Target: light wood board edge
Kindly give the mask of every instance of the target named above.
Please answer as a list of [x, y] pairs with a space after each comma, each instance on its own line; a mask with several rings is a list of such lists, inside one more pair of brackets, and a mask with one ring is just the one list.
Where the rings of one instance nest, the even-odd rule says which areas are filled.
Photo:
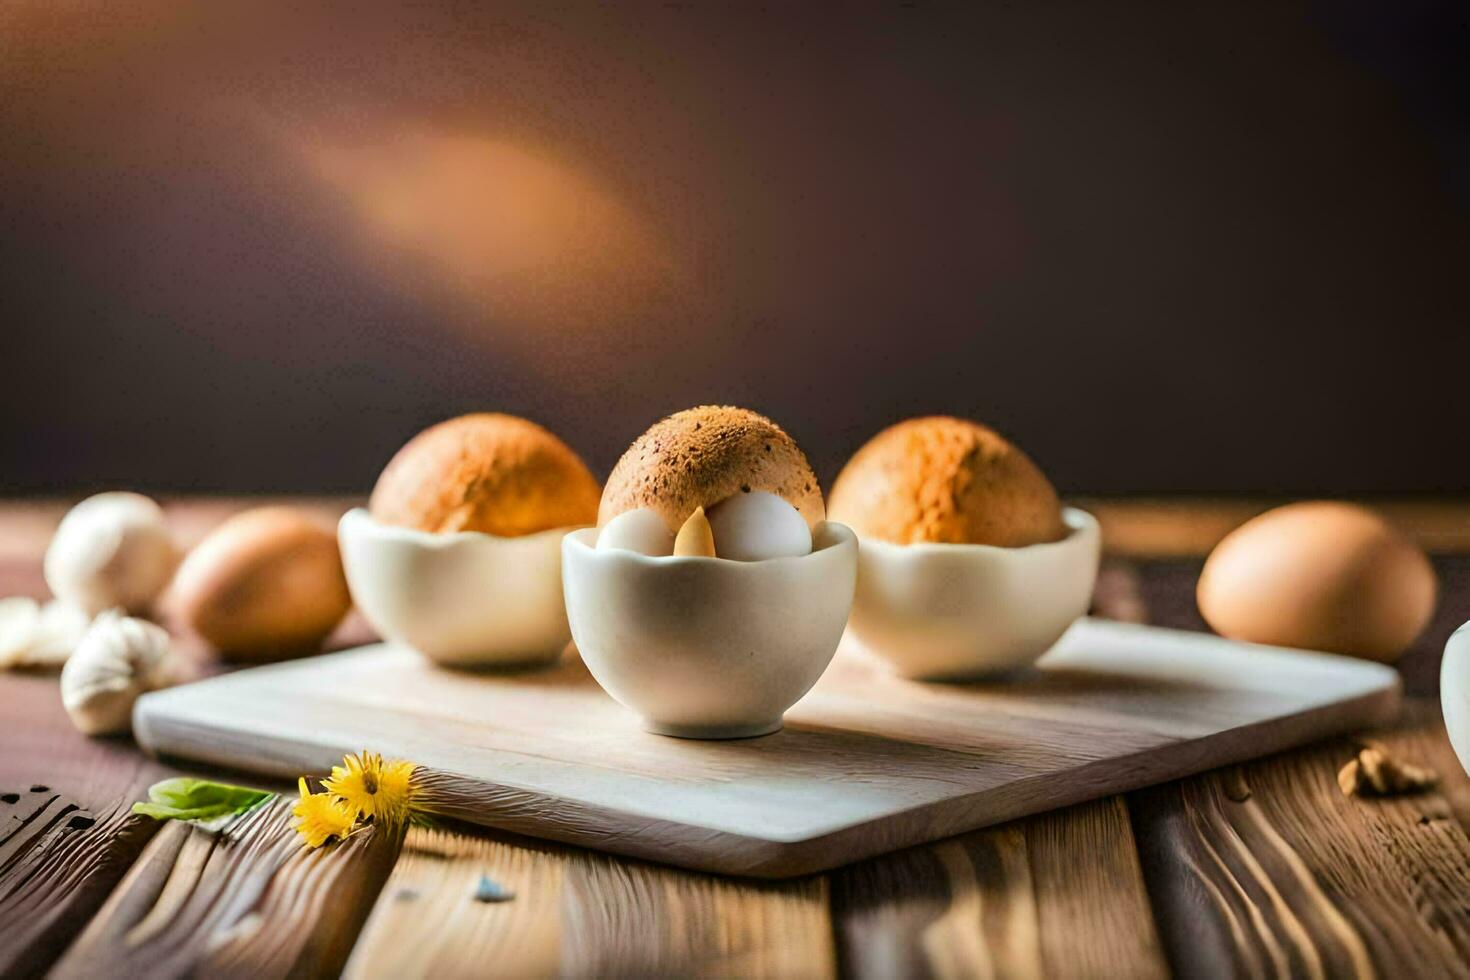
[[[1185, 741], [1172, 742], [1131, 755], [1102, 760], [1066, 772], [1039, 775], [982, 791], [930, 803], [884, 819], [879, 826], [867, 821], [811, 838], [786, 840], [756, 837], [685, 825], [582, 802], [555, 799], [520, 787], [488, 786], [478, 780], [443, 770], [429, 770], [433, 809], [441, 815], [489, 827], [686, 868], [751, 878], [780, 879], [824, 871], [844, 864], [1045, 811], [1188, 776], [1389, 721], [1398, 713], [1402, 685], [1395, 679], [1359, 697]], [[290, 740], [199, 727], [154, 714], [145, 699], [134, 716], [138, 744], [152, 754], [236, 767], [241, 757], [253, 760], [252, 772], [288, 778], [325, 769], [340, 756], [361, 746], [298, 743]], [[1067, 791], [1059, 794], [1048, 782], [1066, 778]], [[638, 828], [637, 838], [629, 834], [630, 825]]]

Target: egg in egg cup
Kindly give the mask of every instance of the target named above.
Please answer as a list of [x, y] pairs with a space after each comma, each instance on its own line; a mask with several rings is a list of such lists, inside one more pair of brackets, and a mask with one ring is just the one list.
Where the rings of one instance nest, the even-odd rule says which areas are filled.
[[649, 731], [678, 737], [720, 739], [761, 736], [780, 729], [784, 712], [815, 684], [836, 652], [853, 601], [858, 544], [852, 530], [827, 520], [819, 485], [802, 451], [775, 423], [749, 410], [705, 405], [678, 413], [655, 424], [628, 449], [608, 479], [599, 510], [599, 527], [573, 532], [563, 540], [564, 587], [573, 638], [589, 671], [611, 696], [640, 715]]
[[458, 417], [425, 430], [404, 446], [383, 471], [366, 509], [354, 509], [341, 518], [339, 537], [348, 584], [356, 605], [382, 637], [417, 650], [434, 662], [453, 667], [500, 668], [537, 666], [557, 659], [570, 640], [561, 584], [561, 543], [570, 530], [595, 523], [600, 489], [583, 461], [561, 440], [535, 423], [509, 415], [485, 413]]
[[1463, 768], [1470, 774], [1470, 622], [1466, 622], [1453, 633], [1445, 646], [1440, 675], [1442, 711], [1448, 738]]
[[928, 416], [901, 422], [879, 433], [856, 453], [835, 481], [830, 500], [830, 516], [851, 526], [860, 539], [859, 577], [848, 632], [867, 653], [902, 676], [920, 679], [974, 678], [1000, 673], [1035, 662], [1088, 609], [1099, 563], [1100, 535], [1095, 518], [1081, 510], [1062, 507], [1050, 482], [1026, 455], [992, 430], [967, 420]]

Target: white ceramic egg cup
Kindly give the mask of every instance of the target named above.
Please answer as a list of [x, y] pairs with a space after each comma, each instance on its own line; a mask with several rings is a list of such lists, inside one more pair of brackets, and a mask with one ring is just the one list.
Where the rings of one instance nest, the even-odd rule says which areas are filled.
[[1097, 574], [1100, 552], [1100, 531], [1095, 519], [1085, 511], [1067, 507], [1061, 516], [1071, 533], [1059, 541], [1012, 548], [985, 545], [930, 543], [902, 545], [867, 539], [861, 541], [858, 585], [849, 626], [850, 635], [869, 654], [901, 676], [917, 679], [949, 679], [983, 677], [1031, 664], [1053, 646], [1077, 619], [1087, 612]]
[[571, 638], [561, 584], [561, 542], [574, 528], [555, 529], [519, 537], [501, 537], [480, 532], [434, 533], [381, 524], [360, 507], [345, 514], [339, 523], [339, 541], [350, 592], [357, 607], [384, 639], [412, 648], [440, 665], [468, 668], [510, 668], [543, 665], [558, 658]]
[[844, 525], [828, 522], [817, 526], [810, 555], [746, 562], [704, 557], [646, 556], [623, 549], [596, 550], [597, 529], [574, 531], [562, 541], [565, 597], [573, 638], [590, 673], [613, 698], [640, 715], [651, 732], [687, 738], [722, 739], [753, 737], [780, 730], [784, 712], [810, 690], [828, 666], [840, 641], [853, 599], [858, 559], [857, 536]]
[[1463, 768], [1470, 774], [1470, 621], [1452, 633], [1446, 645], [1442, 661], [1440, 684], [1443, 717], [1450, 742]]

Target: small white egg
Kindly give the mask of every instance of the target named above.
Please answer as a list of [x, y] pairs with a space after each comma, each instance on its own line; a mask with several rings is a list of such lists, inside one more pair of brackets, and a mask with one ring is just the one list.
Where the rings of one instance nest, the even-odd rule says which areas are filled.
[[707, 515], [713, 533], [717, 557], [741, 561], [758, 561], [773, 558], [806, 556], [813, 550], [810, 530], [805, 520], [793, 506], [780, 496], [765, 491], [740, 492], [709, 509]]
[[675, 535], [656, 512], [648, 508], [637, 508], [620, 514], [612, 519], [599, 530], [596, 545], [597, 550], [622, 549], [653, 557], [673, 555]]

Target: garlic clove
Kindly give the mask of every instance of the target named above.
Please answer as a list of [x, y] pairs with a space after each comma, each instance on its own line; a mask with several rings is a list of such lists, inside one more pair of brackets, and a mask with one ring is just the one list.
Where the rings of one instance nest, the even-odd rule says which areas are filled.
[[35, 600], [25, 597], [0, 598], [0, 669], [25, 664], [25, 655], [30, 646], [40, 619], [39, 607]]
[[181, 673], [166, 630], [153, 623], [123, 616], [111, 610], [96, 619], [62, 669], [60, 686], [63, 704], [78, 729], [89, 736], [130, 731], [132, 705], [142, 693], [175, 683]]
[[0, 668], [58, 668], [67, 660], [89, 627], [90, 618], [82, 609], [55, 600], [43, 606], [28, 597], [0, 598]]
[[711, 526], [702, 506], [696, 508], [680, 528], [675, 538], [673, 552], [674, 556], [699, 557], [716, 557], [715, 543]]
[[69, 659], [91, 625], [91, 619], [84, 610], [71, 604], [56, 600], [41, 607], [25, 662], [30, 665], [45, 667], [60, 667]]

